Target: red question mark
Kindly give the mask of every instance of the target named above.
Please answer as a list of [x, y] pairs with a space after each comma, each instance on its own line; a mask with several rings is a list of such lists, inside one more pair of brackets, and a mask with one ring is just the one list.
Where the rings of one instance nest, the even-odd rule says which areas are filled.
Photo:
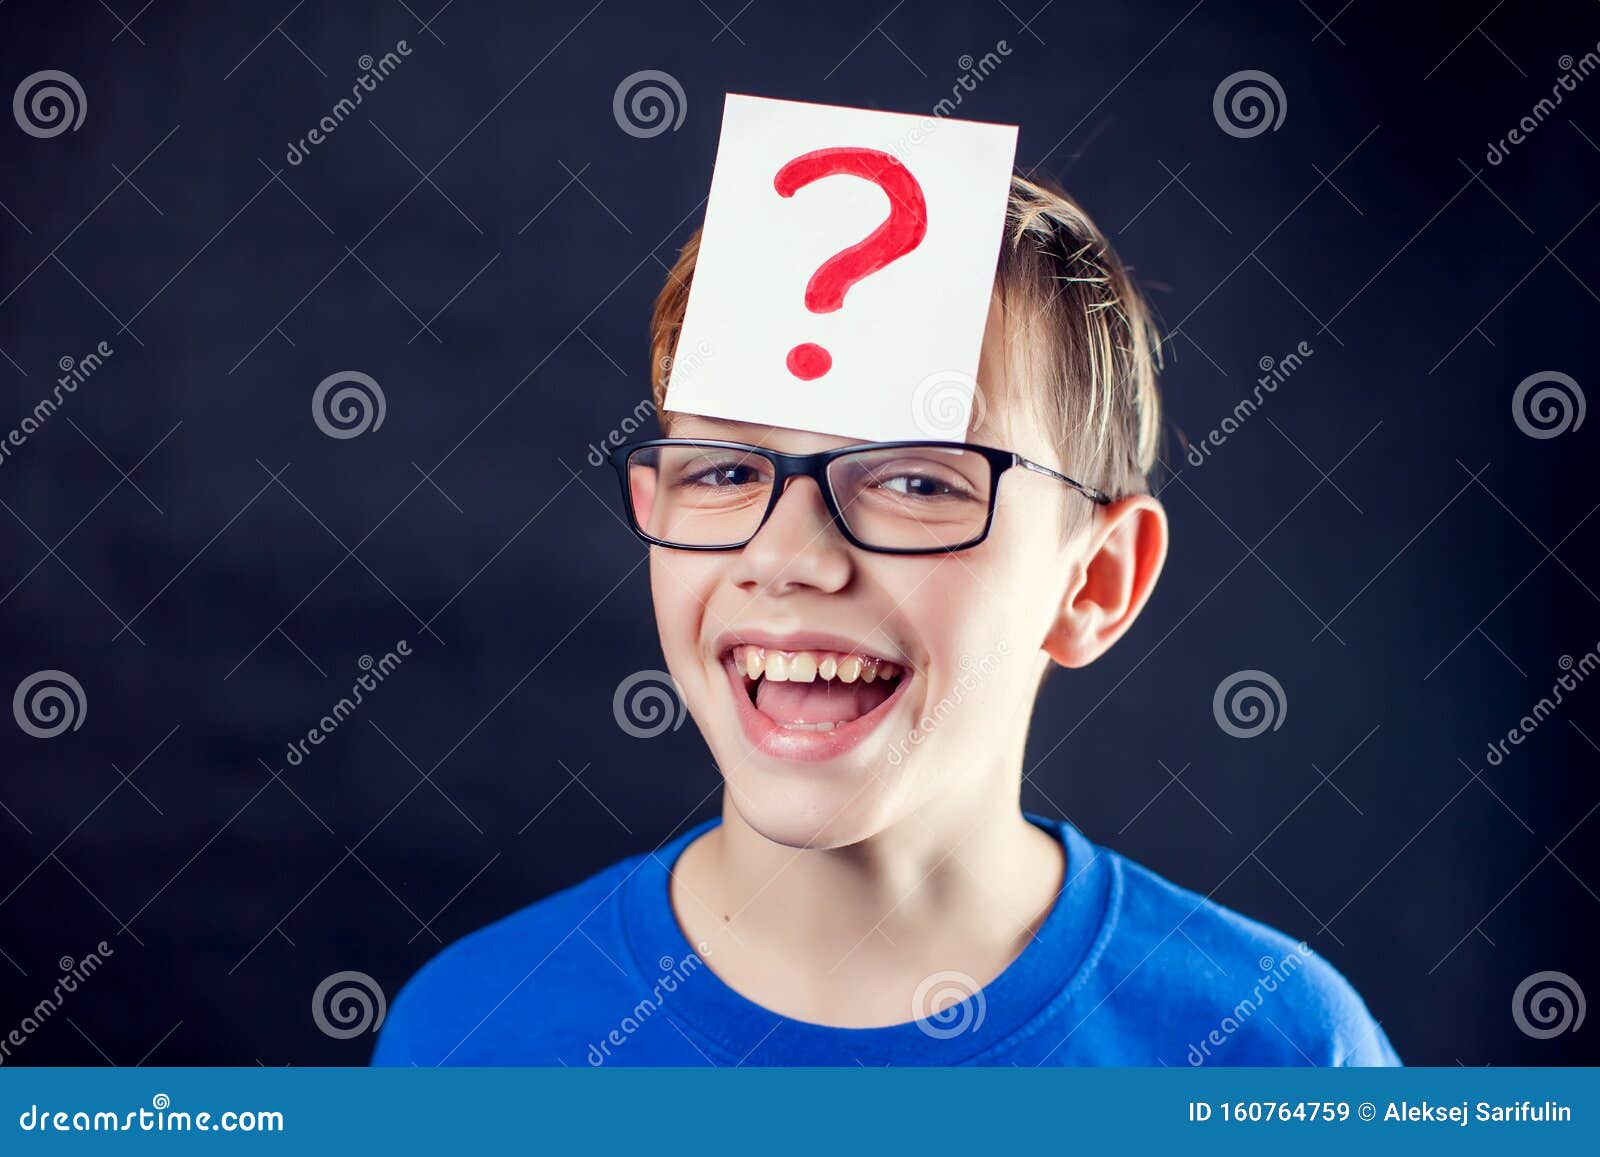
[[[868, 237], [832, 256], [816, 270], [806, 285], [805, 306], [813, 313], [830, 313], [842, 309], [845, 293], [855, 284], [915, 249], [926, 236], [927, 209], [920, 185], [905, 166], [890, 154], [868, 148], [838, 147], [815, 150], [787, 162], [774, 177], [775, 190], [786, 199], [816, 180], [839, 174], [861, 177], [875, 184], [889, 197], [890, 214]], [[802, 343], [789, 351], [786, 362], [789, 371], [802, 380], [809, 381], [825, 375], [832, 366], [832, 355], [815, 343]]]

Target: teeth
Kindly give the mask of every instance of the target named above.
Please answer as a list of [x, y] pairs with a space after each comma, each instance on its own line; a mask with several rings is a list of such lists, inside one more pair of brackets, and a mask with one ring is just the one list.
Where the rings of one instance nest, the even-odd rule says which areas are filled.
[[751, 645], [740, 645], [731, 652], [734, 665], [752, 682], [764, 678], [776, 682], [815, 682], [819, 677], [824, 681], [838, 680], [843, 683], [886, 681], [903, 674], [902, 668], [887, 660], [835, 652], [809, 651], [779, 651]]

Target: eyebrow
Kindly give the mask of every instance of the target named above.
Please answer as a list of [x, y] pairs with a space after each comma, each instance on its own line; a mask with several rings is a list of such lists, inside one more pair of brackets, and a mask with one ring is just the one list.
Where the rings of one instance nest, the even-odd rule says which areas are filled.
[[685, 422], [673, 423], [672, 436], [738, 442], [759, 446], [770, 445], [775, 428], [769, 427], [751, 428], [747, 424], [707, 417], [695, 416], [689, 420], [692, 424], [686, 431]]

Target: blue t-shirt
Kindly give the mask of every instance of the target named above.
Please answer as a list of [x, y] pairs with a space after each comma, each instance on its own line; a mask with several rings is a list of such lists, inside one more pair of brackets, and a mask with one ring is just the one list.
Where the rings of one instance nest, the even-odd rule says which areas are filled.
[[669, 871], [683, 849], [718, 820], [702, 824], [653, 854], [637, 855], [459, 940], [424, 966], [394, 1001], [372, 1059], [377, 1065], [1000, 1065], [1398, 1065], [1401, 1061], [1350, 983], [1306, 946], [1203, 898], [1088, 840], [1070, 824], [1028, 817], [1061, 840], [1067, 857], [1063, 887], [1036, 937], [1000, 976], [981, 988], [955, 973], [933, 975], [908, 1005], [906, 1023], [867, 1029], [822, 1026], [774, 1014], [728, 987], [687, 941], [670, 907]]

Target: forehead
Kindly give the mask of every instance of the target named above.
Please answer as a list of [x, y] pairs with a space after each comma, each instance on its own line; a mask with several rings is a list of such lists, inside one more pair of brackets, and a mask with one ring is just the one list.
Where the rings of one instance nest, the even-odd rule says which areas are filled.
[[673, 437], [736, 441], [790, 453], [806, 453], [826, 450], [858, 443], [859, 439], [833, 436], [785, 428], [698, 415], [673, 413], [668, 417], [668, 433]]

